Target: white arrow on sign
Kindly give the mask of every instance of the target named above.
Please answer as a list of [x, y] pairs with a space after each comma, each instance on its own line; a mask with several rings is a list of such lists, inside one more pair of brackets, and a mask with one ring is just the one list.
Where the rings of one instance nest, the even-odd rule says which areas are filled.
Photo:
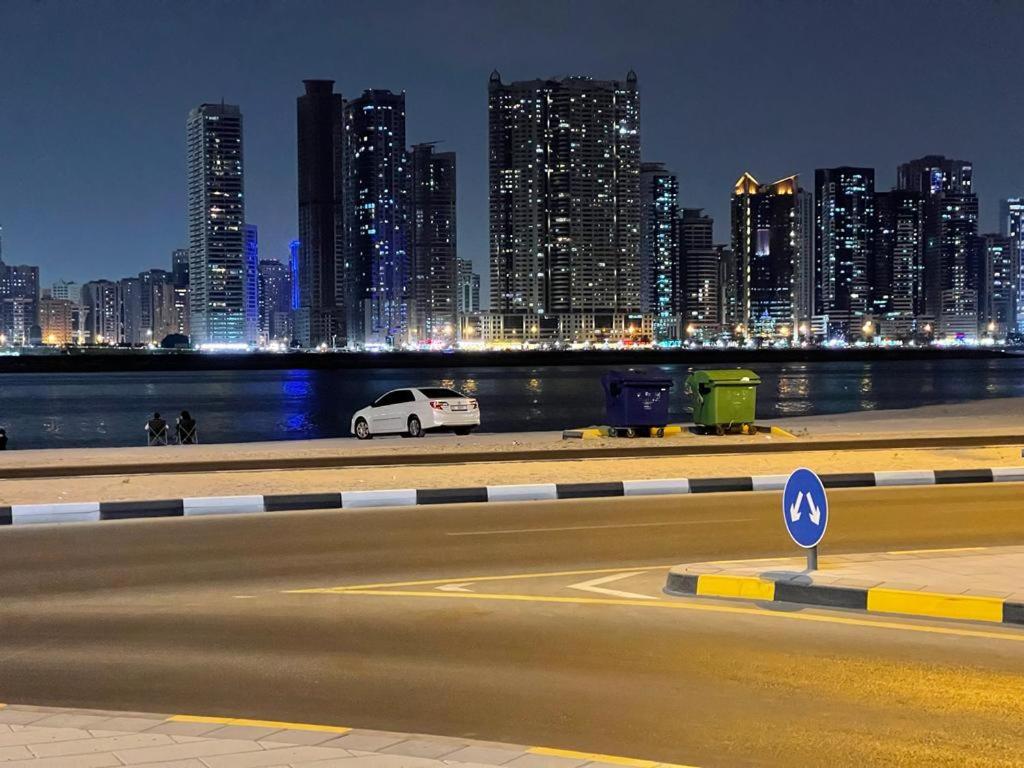
[[[801, 505], [805, 497], [804, 492], [800, 491], [789, 510], [789, 514], [791, 522], [797, 522], [801, 516]], [[807, 494], [806, 499], [809, 510], [809, 520], [816, 526], [821, 524], [821, 513], [820, 509], [816, 507], [810, 494]]]
[[793, 522], [797, 522], [800, 518], [800, 507], [804, 494], [801, 490], [797, 496], [789, 511], [790, 519]]
[[615, 574], [571, 585], [568, 588], [597, 593], [617, 597], [631, 599], [647, 599], [654, 600], [658, 599], [657, 597], [604, 588], [600, 585], [634, 576], [641, 575], [642, 572], [628, 572]]
[[448, 592], [470, 592], [472, 591], [466, 587], [472, 582], [467, 582], [463, 583], [455, 583], [442, 585], [435, 588], [436, 590]]
[[807, 502], [809, 509], [809, 516], [810, 520], [815, 526], [820, 525], [821, 517], [820, 510], [815, 505], [811, 496], [807, 495]]

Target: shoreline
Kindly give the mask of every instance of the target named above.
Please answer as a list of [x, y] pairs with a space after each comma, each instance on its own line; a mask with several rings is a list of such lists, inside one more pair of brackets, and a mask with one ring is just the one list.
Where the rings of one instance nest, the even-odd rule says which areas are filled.
[[942, 360], [980, 360], [1019, 359], [1024, 352], [987, 348], [887, 348], [865, 347], [838, 349], [819, 348], [763, 349], [679, 349], [593, 350], [434, 352], [215, 353], [163, 350], [47, 350], [15, 355], [0, 355], [0, 374], [29, 373], [97, 373], [244, 370], [317, 370], [500, 367], [560, 366], [702, 365], [719, 363], [725, 365], [765, 363], [858, 361], [869, 362], [904, 362]]

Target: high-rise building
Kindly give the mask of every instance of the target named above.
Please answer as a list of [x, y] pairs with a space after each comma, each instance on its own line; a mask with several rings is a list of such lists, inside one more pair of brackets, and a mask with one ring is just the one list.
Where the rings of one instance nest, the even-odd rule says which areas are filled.
[[71, 300], [64, 298], [56, 298], [52, 297], [40, 299], [39, 308], [39, 320], [42, 343], [51, 346], [60, 346], [71, 344], [75, 339], [74, 329], [75, 323], [76, 306]]
[[728, 332], [736, 331], [743, 321], [744, 312], [740, 294], [740, 271], [737, 266], [735, 252], [728, 244], [715, 244], [715, 250], [718, 262], [719, 278], [719, 321]]
[[0, 334], [6, 338], [7, 343], [19, 345], [29, 344], [39, 339], [39, 304], [40, 292], [38, 267], [25, 265], [6, 265], [0, 262]]
[[52, 299], [64, 299], [69, 300], [77, 305], [81, 303], [81, 294], [82, 286], [78, 282], [61, 280], [54, 283], [50, 290]]
[[222, 104], [201, 104], [190, 112], [187, 123], [188, 175], [190, 315], [192, 345], [223, 344], [240, 344], [256, 340], [247, 322], [244, 183], [242, 117], [239, 106]]
[[898, 189], [921, 193], [924, 209], [924, 308], [926, 316], [936, 319], [940, 334], [948, 336], [977, 334], [978, 319], [977, 275], [972, 275], [971, 265], [972, 241], [977, 234], [978, 200], [973, 191], [973, 168], [970, 162], [931, 155], [900, 165], [897, 171]]
[[162, 306], [167, 300], [166, 286], [173, 285], [174, 277], [173, 273], [162, 269], [151, 269], [140, 273], [138, 277], [141, 291], [141, 315], [142, 335], [141, 342], [148, 343], [152, 341], [159, 342], [166, 333], [168, 322], [166, 306]]
[[1008, 235], [994, 234], [986, 234], [976, 237], [973, 243], [976, 253], [971, 262], [978, 271], [979, 319], [981, 335], [1005, 338], [1006, 334], [1017, 330], [1017, 325], [1020, 253], [1017, 239]]
[[259, 337], [259, 263], [258, 229], [255, 224], [244, 224], [244, 264], [245, 268], [244, 283], [244, 301], [245, 329], [246, 340], [256, 341]]
[[82, 287], [82, 305], [85, 316], [85, 330], [83, 335], [86, 343], [101, 345], [117, 344], [120, 340], [121, 325], [118, 284], [108, 280], [98, 280], [84, 283]]
[[655, 335], [658, 340], [678, 339], [678, 317], [681, 313], [683, 291], [680, 268], [679, 190], [678, 177], [665, 169], [663, 163], [641, 163], [640, 172], [640, 245], [639, 256], [640, 278], [640, 311], [655, 317]]
[[324, 342], [332, 343], [337, 336], [345, 336], [343, 305], [344, 247], [344, 104], [341, 94], [335, 93], [333, 80], [304, 80], [305, 94], [297, 98], [298, 172], [298, 249], [294, 290], [297, 294], [295, 313], [295, 336], [304, 347], [314, 347]]
[[344, 165], [345, 257], [342, 277], [347, 340], [351, 344], [394, 344], [404, 339], [407, 333], [408, 243], [407, 200], [407, 156], [405, 148], [405, 96], [386, 90], [366, 90], [360, 97], [345, 103], [345, 161]]
[[625, 81], [601, 81], [583, 77], [504, 83], [496, 70], [489, 81], [489, 163], [490, 303], [492, 312], [556, 313], [637, 312], [641, 303], [640, 266], [640, 124], [639, 93], [636, 74], [630, 71]]
[[802, 190], [796, 192], [794, 227], [795, 262], [794, 277], [795, 314], [803, 327], [810, 328], [805, 323], [815, 314], [815, 252], [814, 248], [816, 232], [814, 197], [813, 192]]
[[828, 317], [828, 335], [859, 336], [861, 327], [871, 308], [869, 269], [872, 264], [875, 239], [875, 183], [874, 170], [870, 168], [840, 167], [815, 170], [816, 228], [815, 251], [816, 256], [815, 279], [816, 314]]
[[[279, 261], [266, 259], [259, 262], [259, 292], [260, 336], [263, 341], [291, 341], [291, 308], [292, 286], [290, 266]], [[322, 343], [332, 343], [335, 339], [327, 338]]]
[[877, 192], [875, 198], [876, 224], [875, 230], [874, 263], [869, 272], [872, 291], [872, 315], [886, 318], [885, 333], [894, 336], [905, 336], [924, 327], [918, 320], [924, 316], [924, 271], [923, 198], [918, 192], [893, 190], [888, 192]]
[[411, 341], [423, 343], [428, 341], [446, 344], [454, 342], [457, 325], [457, 284], [458, 280], [456, 222], [456, 158], [454, 152], [435, 152], [433, 144], [418, 144], [409, 152], [409, 243], [411, 274], [409, 314]]
[[746, 172], [735, 184], [732, 196], [732, 247], [735, 253], [736, 310], [737, 323], [746, 335], [764, 337], [787, 337], [794, 332], [795, 311], [794, 288], [796, 252], [794, 233], [797, 194], [800, 190], [797, 176], [791, 176], [769, 184], [761, 184]]
[[116, 342], [136, 346], [140, 345], [149, 341], [150, 337], [143, 319], [143, 288], [142, 281], [137, 278], [123, 278], [117, 282], [116, 300], [119, 322], [118, 330], [115, 336]]
[[188, 287], [189, 283], [189, 253], [188, 249], [176, 249], [172, 251], [171, 268], [173, 282], [176, 287]]
[[457, 310], [458, 315], [477, 313], [481, 311], [480, 299], [481, 283], [481, 275], [474, 271], [473, 261], [466, 259], [457, 259], [458, 275]]
[[679, 222], [681, 257], [680, 275], [681, 297], [678, 303], [683, 315], [682, 330], [685, 335], [707, 334], [716, 330], [720, 324], [720, 258], [713, 241], [713, 218], [703, 213], [702, 209], [683, 208]]
[[1016, 324], [1019, 332], [1024, 332], [1024, 197], [1016, 197], [1002, 200], [1000, 211], [1000, 226], [1001, 234], [1008, 236], [1016, 242], [1018, 261], [1017, 297], [1016, 302], [1017, 313]]
[[683, 292], [680, 269], [679, 214], [679, 177], [665, 169], [664, 163], [640, 163], [640, 311], [654, 315], [654, 335], [659, 341], [679, 338], [678, 316], [681, 312]]

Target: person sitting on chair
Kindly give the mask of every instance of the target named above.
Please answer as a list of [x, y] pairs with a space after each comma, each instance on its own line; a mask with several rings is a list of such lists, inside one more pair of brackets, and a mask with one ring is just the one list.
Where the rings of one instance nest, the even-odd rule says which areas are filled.
[[153, 417], [147, 421], [145, 428], [147, 435], [149, 445], [167, 445], [167, 422], [162, 418], [158, 412], [154, 412]]
[[176, 435], [179, 444], [195, 444], [197, 441], [197, 422], [191, 416], [187, 410], [183, 410], [177, 419], [176, 424]]

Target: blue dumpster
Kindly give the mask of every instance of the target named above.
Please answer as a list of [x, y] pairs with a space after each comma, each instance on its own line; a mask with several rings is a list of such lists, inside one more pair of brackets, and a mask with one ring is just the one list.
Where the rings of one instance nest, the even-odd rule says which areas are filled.
[[669, 392], [673, 384], [671, 379], [663, 375], [652, 375], [636, 371], [610, 371], [601, 378], [606, 398], [606, 417], [608, 426], [619, 428], [650, 427], [659, 427], [668, 424]]

